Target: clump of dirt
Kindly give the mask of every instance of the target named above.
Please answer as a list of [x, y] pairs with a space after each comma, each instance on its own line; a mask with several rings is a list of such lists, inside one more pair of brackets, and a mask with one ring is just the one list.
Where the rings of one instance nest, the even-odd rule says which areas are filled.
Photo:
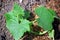
[[41, 36], [37, 35], [35, 35], [31, 33], [32, 34], [28, 34], [23, 40], [50, 40], [52, 39], [48, 38], [48, 35], [46, 34]]

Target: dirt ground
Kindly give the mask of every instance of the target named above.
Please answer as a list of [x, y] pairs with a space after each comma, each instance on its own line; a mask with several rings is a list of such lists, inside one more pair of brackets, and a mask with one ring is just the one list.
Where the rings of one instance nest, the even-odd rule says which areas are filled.
[[[47, 8], [51, 8], [55, 10], [58, 17], [60, 17], [60, 0], [29, 0], [25, 1], [27, 0], [23, 0], [22, 4], [21, 2], [20, 4], [18, 0], [1, 0], [0, 5], [0, 40], [14, 40], [14, 38], [13, 37], [7, 29], [5, 23], [5, 19], [3, 15], [7, 12], [8, 12], [12, 9], [14, 1], [15, 2], [16, 2], [20, 5], [25, 9], [27, 9], [31, 11], [32, 13], [33, 11], [32, 7], [33, 8], [32, 6], [36, 4], [41, 5], [43, 5], [47, 7]], [[31, 34], [26, 33], [23, 37], [22, 40], [53, 40], [49, 38], [48, 39], [48, 34], [47, 33], [41, 36], [33, 34], [34, 33], [29, 33]], [[55, 20], [53, 23], [53, 27], [55, 31], [55, 40], [60, 40], [60, 25], [59, 27], [60, 23], [60, 20], [56, 19]], [[38, 28], [34, 28], [34, 30], [37, 29], [38, 31]], [[32, 14], [31, 16], [33, 17]]]

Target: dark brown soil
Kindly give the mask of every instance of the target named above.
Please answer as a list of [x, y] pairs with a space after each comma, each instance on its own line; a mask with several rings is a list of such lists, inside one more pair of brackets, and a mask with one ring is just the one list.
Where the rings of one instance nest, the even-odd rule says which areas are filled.
[[[14, 1], [15, 2], [19, 3], [19, 5], [20, 5], [25, 9], [27, 9], [31, 11], [32, 12], [33, 12], [32, 8], [32, 4], [33, 6], [36, 2], [38, 5], [43, 5], [48, 7], [54, 9], [59, 17], [60, 17], [60, 2], [59, 4], [60, 1], [58, 0], [53, 1], [55, 0], [31, 0], [33, 1], [29, 0], [25, 1], [25, 0], [21, 3], [18, 2], [18, 0], [0, 0], [0, 40], [14, 40], [14, 38], [13, 37], [7, 29], [5, 23], [5, 19], [3, 15], [5, 15], [3, 14], [11, 10], [13, 6]], [[36, 35], [32, 33], [28, 34], [30, 33], [26, 33], [23, 37], [22, 40], [53, 40], [49, 38], [48, 37], [48, 33], [45, 34], [41, 36], [37, 35]], [[60, 39], [60, 25], [59, 27], [60, 23], [60, 20], [56, 19], [55, 20], [53, 24], [53, 28], [55, 29], [55, 39], [58, 40]], [[39, 29], [34, 27], [34, 29], [40, 30]], [[53, 4], [55, 5], [52, 5]]]

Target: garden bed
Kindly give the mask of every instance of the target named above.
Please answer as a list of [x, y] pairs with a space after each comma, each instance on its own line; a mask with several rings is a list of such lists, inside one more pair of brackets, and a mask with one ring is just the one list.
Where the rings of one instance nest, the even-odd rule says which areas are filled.
[[[54, 1], [54, 0], [50, 0], [50, 1], [46, 0], [45, 2], [44, 0], [41, 0], [40, 1], [38, 0], [38, 1], [36, 0], [36, 1], [34, 0], [34, 1], [30, 1], [30, 0], [29, 1], [28, 0], [27, 1], [24, 0], [21, 4], [18, 0], [9, 0], [7, 1], [7, 0], [4, 0], [2, 1], [2, 5], [1, 5], [0, 10], [2, 10], [0, 11], [0, 40], [14, 40], [13, 36], [10, 33], [6, 27], [6, 21], [5, 21], [5, 17], [4, 16], [5, 13], [9, 12], [10, 10], [12, 10], [13, 7], [13, 4], [14, 2], [17, 2], [18, 4], [21, 5], [25, 10], [27, 9], [27, 10], [30, 10], [31, 13], [31, 17], [27, 19], [31, 21], [31, 20], [34, 20], [35, 16], [33, 11], [34, 10], [34, 7], [37, 7], [37, 5], [43, 5], [46, 6], [47, 8], [51, 8], [56, 11], [57, 16], [60, 17], [60, 3], [59, 3], [60, 1], [59, 0], [56, 0]], [[21, 38], [21, 40], [52, 40], [51, 38], [48, 37], [48, 33], [45, 33], [45, 34], [40, 36], [40, 35], [37, 35], [33, 33], [25, 33], [24, 36]], [[53, 27], [55, 31], [55, 39], [58, 40], [60, 39], [60, 26], [59, 26], [60, 25], [60, 20], [59, 19], [55, 19], [54, 23], [53, 23]], [[44, 29], [42, 29], [38, 27], [33, 25], [31, 26], [33, 27], [34, 31], [40, 30], [40, 31]], [[30, 3], [29, 2], [30, 2]], [[29, 4], [28, 4], [29, 3]], [[40, 29], [41, 29], [41, 30]]]

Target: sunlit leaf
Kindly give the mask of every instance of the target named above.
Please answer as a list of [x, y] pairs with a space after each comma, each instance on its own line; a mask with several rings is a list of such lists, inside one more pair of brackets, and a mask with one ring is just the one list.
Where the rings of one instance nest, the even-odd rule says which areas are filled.
[[6, 26], [7, 28], [13, 36], [15, 40], [19, 40], [24, 34], [24, 33], [28, 31], [29, 33], [30, 29], [30, 22], [27, 20], [23, 18], [24, 14], [24, 12], [22, 8], [17, 4], [15, 2], [14, 7], [14, 9], [13, 10], [9, 12], [4, 15], [6, 19]]

